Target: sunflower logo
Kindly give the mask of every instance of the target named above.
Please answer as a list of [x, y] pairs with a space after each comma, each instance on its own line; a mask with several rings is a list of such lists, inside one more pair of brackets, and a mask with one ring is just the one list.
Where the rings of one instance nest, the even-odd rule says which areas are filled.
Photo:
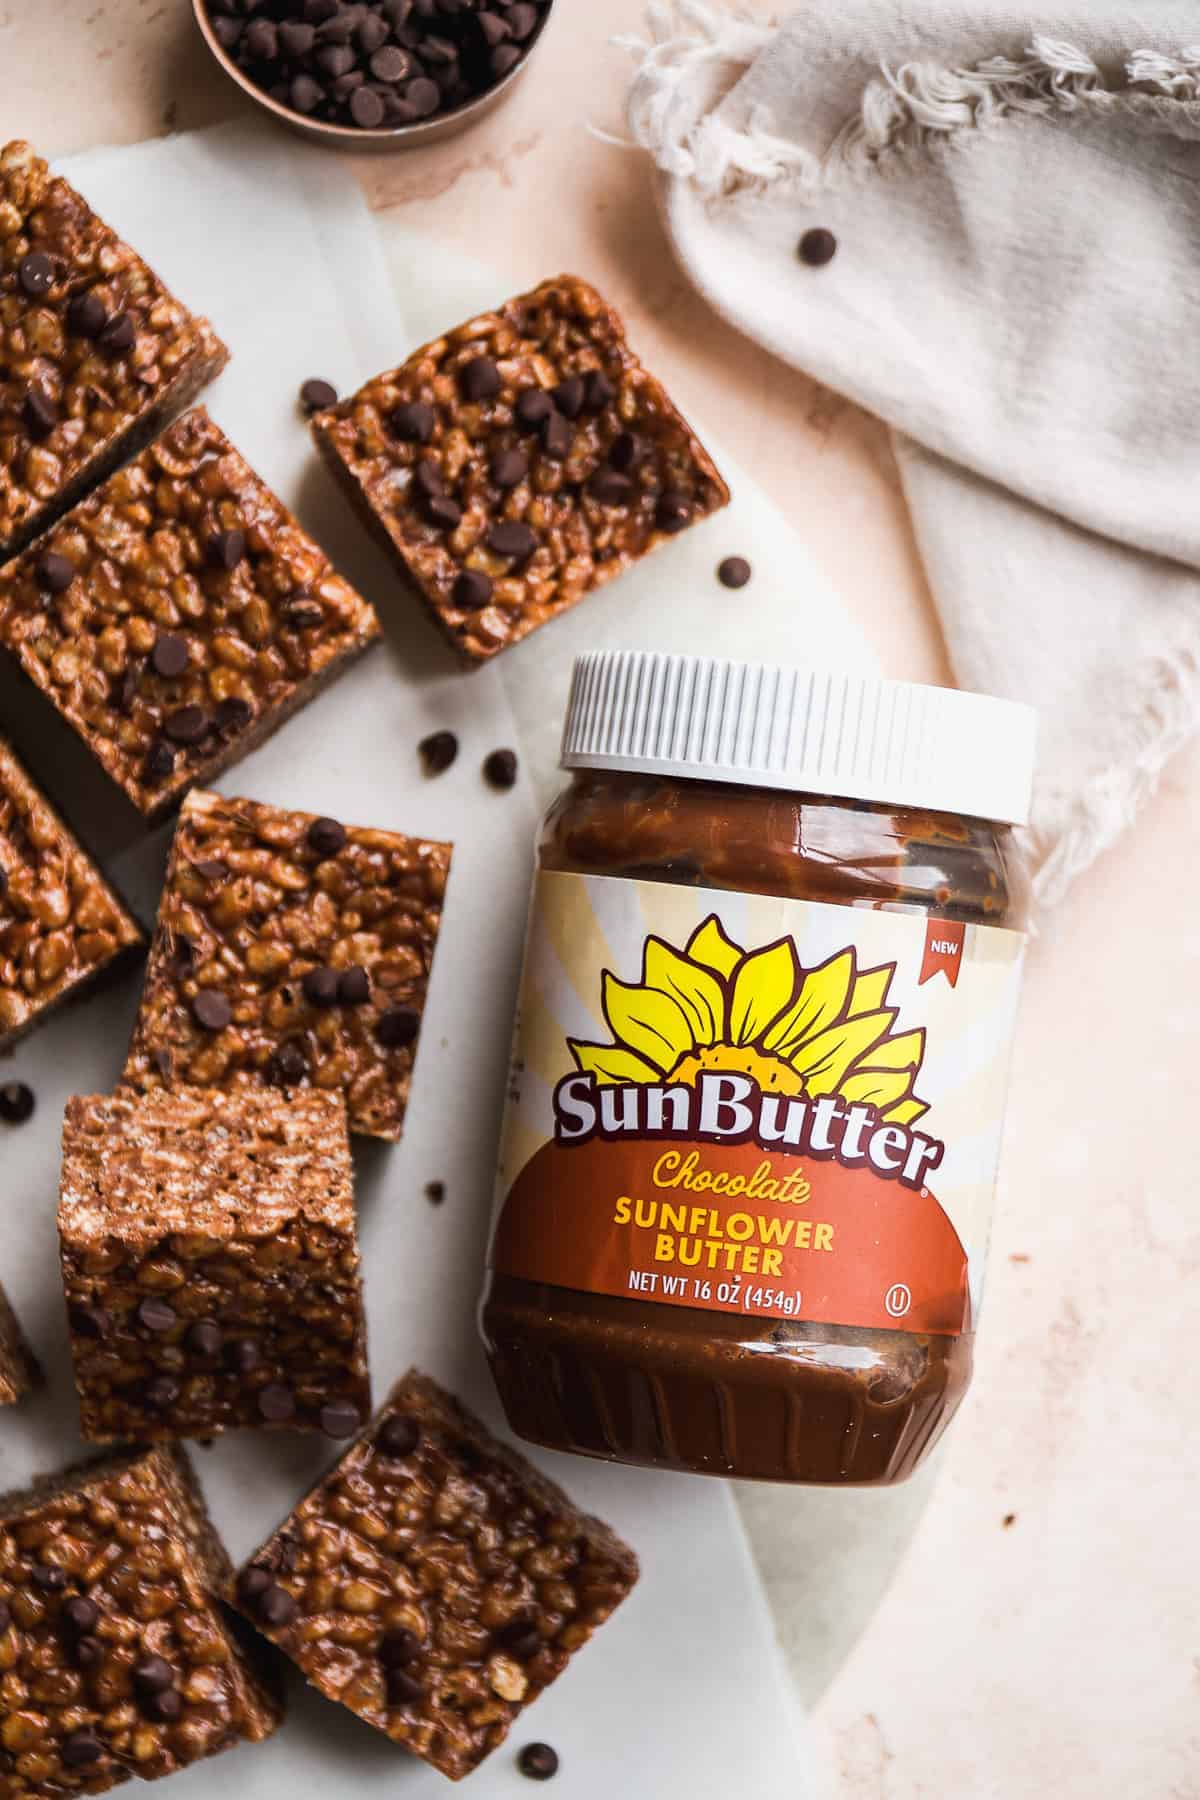
[[831, 1096], [874, 1107], [884, 1121], [910, 1127], [929, 1109], [913, 1092], [923, 1059], [926, 1033], [920, 1029], [892, 1033], [899, 1013], [885, 1004], [895, 964], [859, 971], [854, 950], [848, 947], [814, 969], [802, 969], [790, 938], [751, 952], [733, 943], [714, 914], [695, 931], [682, 954], [654, 935], [646, 940], [641, 983], [629, 984], [605, 971], [602, 1010], [615, 1042], [605, 1045], [568, 1040], [576, 1065], [600, 1085], [676, 1083], [693, 1086], [705, 1072], [736, 1072], [751, 1077], [762, 1092], [815, 1098]]

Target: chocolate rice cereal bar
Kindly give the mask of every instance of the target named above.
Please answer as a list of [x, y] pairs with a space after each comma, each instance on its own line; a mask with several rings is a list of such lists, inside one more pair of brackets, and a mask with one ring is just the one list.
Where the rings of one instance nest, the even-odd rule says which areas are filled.
[[266, 1740], [281, 1723], [282, 1708], [256, 1672], [218, 1599], [229, 1588], [230, 1564], [209, 1520], [189, 1462], [178, 1448], [160, 1447], [146, 1453], [125, 1452], [79, 1465], [0, 1499], [0, 1792], [6, 1800], [57, 1800], [61, 1796], [102, 1793], [134, 1777], [154, 1781], [237, 1744]]
[[155, 274], [25, 142], [11, 142], [0, 151], [0, 559], [12, 554], [143, 443], [220, 372], [229, 354], [206, 320], [193, 316], [172, 296]]
[[9, 745], [0, 738], [0, 1051], [6, 1050], [61, 1003], [143, 941], [141, 931], [99, 871], [29, 777]]
[[18, 1403], [41, 1382], [41, 1370], [26, 1340], [4, 1289], [0, 1286], [0, 1407]]
[[517, 1717], [549, 1685], [631, 1590], [639, 1576], [636, 1556], [605, 1524], [576, 1510], [564, 1492], [512, 1449], [496, 1440], [459, 1402], [418, 1371], [408, 1372], [373, 1422], [240, 1573], [238, 1601], [257, 1627], [295, 1661], [312, 1685], [455, 1781], [469, 1773], [504, 1740]]
[[322, 1431], [335, 1438], [352, 1436], [370, 1414], [370, 1394], [350, 1152], [341, 1096], [273, 1091], [231, 1093], [190, 1087], [168, 1094], [73, 1097], [66, 1110], [58, 1222], [63, 1276], [84, 1437], [103, 1442], [210, 1436], [233, 1426]]
[[729, 491], [709, 456], [663, 389], [629, 349], [620, 317], [586, 282], [562, 275], [451, 331], [312, 420], [312, 429], [323, 455], [363, 519], [414, 584], [439, 627], [468, 664], [480, 664], [560, 614], [671, 537], [728, 503]]
[[188, 787], [214, 776], [263, 740], [376, 640], [380, 629], [371, 607], [333, 569], [323, 552], [240, 456], [202, 407], [179, 420], [0, 573], [0, 642], [70, 724], [139, 811], [154, 820], [172, 810]]
[[185, 803], [176, 832], [140, 1009], [123, 1081], [142, 1092], [192, 1085], [238, 1091], [261, 1088], [325, 1090], [345, 1097], [351, 1131], [395, 1141], [401, 1133], [451, 857], [451, 846], [207, 792], [193, 792]]

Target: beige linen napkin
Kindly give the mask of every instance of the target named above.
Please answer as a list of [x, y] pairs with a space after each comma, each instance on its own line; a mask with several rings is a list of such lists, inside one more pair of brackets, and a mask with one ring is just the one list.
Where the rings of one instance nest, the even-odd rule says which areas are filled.
[[[1132, 819], [1170, 755], [1200, 723], [1200, 357], [1200, 16], [1189, 0], [1134, 4], [1047, 0], [1034, 15], [1003, 0], [816, 0], [778, 25], [690, 0], [650, 7], [648, 37], [627, 43], [640, 64], [629, 98], [630, 129], [662, 169], [665, 213], [682, 264], [717, 309], [771, 350], [886, 419], [955, 673], [962, 685], [1027, 701], [1042, 712], [1041, 770], [1030, 842], [1041, 900], [1049, 904]], [[834, 232], [834, 259], [814, 268], [797, 253], [802, 234], [817, 226]]]

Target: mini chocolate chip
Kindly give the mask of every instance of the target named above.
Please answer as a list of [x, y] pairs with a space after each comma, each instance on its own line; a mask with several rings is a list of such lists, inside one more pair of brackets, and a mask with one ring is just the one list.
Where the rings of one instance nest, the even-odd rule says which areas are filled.
[[404, 1459], [411, 1455], [419, 1445], [421, 1433], [418, 1422], [407, 1414], [390, 1414], [383, 1422], [376, 1436], [375, 1447], [381, 1454], [391, 1459]]
[[511, 448], [498, 451], [491, 459], [490, 470], [492, 480], [499, 487], [506, 490], [516, 487], [528, 474], [529, 464], [527, 455], [519, 449]]
[[447, 483], [439, 465], [430, 458], [423, 458], [417, 464], [413, 474], [413, 483], [417, 490], [427, 498], [442, 495], [447, 491]]
[[155, 1333], [162, 1333], [170, 1330], [177, 1321], [177, 1315], [174, 1309], [169, 1303], [157, 1296], [147, 1296], [139, 1304], [135, 1312], [135, 1318], [142, 1327]]
[[338, 999], [339, 978], [336, 970], [324, 967], [315, 967], [305, 973], [301, 984], [304, 997], [311, 1005], [321, 1008], [333, 1007]]
[[296, 1086], [303, 1081], [308, 1072], [308, 1060], [302, 1045], [294, 1039], [289, 1039], [280, 1046], [268, 1065], [267, 1076], [274, 1084], [284, 1087]]
[[271, 1573], [266, 1569], [256, 1565], [249, 1565], [241, 1571], [238, 1580], [238, 1590], [241, 1597], [249, 1601], [257, 1599], [273, 1585]]
[[63, 1764], [71, 1769], [88, 1766], [100, 1759], [104, 1754], [104, 1746], [94, 1732], [88, 1729], [79, 1729], [69, 1734], [62, 1743], [60, 1754]]
[[523, 428], [531, 431], [539, 428], [554, 410], [554, 404], [548, 391], [541, 388], [529, 388], [520, 393], [515, 404], [514, 413], [517, 423]]
[[420, 1015], [413, 1008], [401, 1005], [388, 1008], [379, 1018], [376, 1025], [376, 1035], [379, 1042], [387, 1049], [399, 1049], [411, 1045], [418, 1035], [420, 1027]]
[[609, 449], [608, 460], [612, 467], [623, 472], [627, 472], [636, 466], [642, 458], [644, 448], [640, 440], [631, 432], [625, 431], [618, 434]]
[[170, 1687], [159, 1693], [146, 1695], [141, 1702], [142, 1710], [147, 1717], [158, 1722], [170, 1723], [179, 1719], [183, 1712], [183, 1700], [176, 1688]]
[[181, 1388], [179, 1382], [169, 1375], [158, 1375], [148, 1382], [143, 1391], [144, 1401], [152, 1408], [159, 1411], [165, 1411], [175, 1405], [181, 1395]]
[[12, 1081], [0, 1085], [0, 1121], [9, 1124], [23, 1124], [34, 1114], [36, 1102], [34, 1093], [28, 1085], [19, 1081]]
[[489, 785], [500, 790], [508, 790], [514, 786], [517, 778], [517, 756], [511, 749], [502, 748], [493, 751], [486, 758], [483, 767], [483, 773]]
[[226, 1356], [231, 1366], [241, 1373], [249, 1373], [261, 1364], [261, 1353], [257, 1340], [251, 1337], [240, 1337], [232, 1340], [227, 1347]]
[[667, 490], [659, 498], [656, 510], [656, 522], [659, 528], [665, 532], [672, 534], [679, 532], [690, 523], [692, 516], [692, 503], [687, 495], [675, 490]]
[[187, 669], [190, 659], [188, 641], [177, 633], [162, 633], [157, 638], [151, 653], [152, 666], [160, 676], [169, 679], [177, 678]]
[[84, 1636], [75, 1640], [72, 1651], [74, 1661], [77, 1667], [85, 1669], [95, 1666], [102, 1660], [103, 1648], [100, 1640], [92, 1636]]
[[280, 1383], [271, 1383], [259, 1390], [256, 1399], [258, 1410], [264, 1420], [271, 1423], [282, 1423], [294, 1417], [296, 1409], [295, 1397], [290, 1388]]
[[387, 1669], [385, 1677], [389, 1705], [398, 1706], [416, 1702], [424, 1696], [425, 1686], [419, 1679], [403, 1668], [394, 1667]]
[[228, 874], [228, 869], [226, 864], [216, 859], [204, 859], [194, 863], [192, 867], [203, 880], [213, 882], [224, 880]]
[[40, 587], [52, 594], [58, 594], [67, 590], [75, 578], [76, 570], [74, 565], [65, 557], [53, 551], [46, 551], [39, 558], [35, 567], [36, 576]]
[[633, 494], [633, 483], [631, 477], [609, 466], [601, 466], [594, 471], [587, 483], [587, 490], [590, 496], [600, 504], [617, 505], [626, 503]]
[[330, 1402], [321, 1408], [319, 1419], [322, 1432], [331, 1439], [343, 1439], [351, 1436], [361, 1427], [362, 1417], [358, 1409], [351, 1402]]
[[188, 705], [169, 713], [164, 720], [164, 731], [167, 737], [177, 744], [192, 746], [200, 742], [207, 734], [210, 727], [209, 715], [202, 706]]
[[308, 378], [300, 388], [300, 403], [304, 411], [310, 415], [336, 405], [338, 397], [337, 389], [329, 382], [321, 378]]
[[176, 759], [175, 751], [161, 739], [157, 739], [150, 747], [143, 766], [143, 779], [149, 785], [155, 785], [167, 779], [174, 771]]
[[509, 1624], [500, 1635], [500, 1642], [510, 1655], [521, 1661], [528, 1661], [541, 1650], [544, 1641], [535, 1624], [529, 1619], [515, 1621]]
[[390, 416], [390, 426], [394, 434], [403, 441], [425, 444], [432, 439], [437, 417], [432, 406], [419, 401], [405, 404], [394, 410]]
[[208, 537], [205, 547], [206, 559], [211, 566], [231, 573], [240, 563], [246, 553], [246, 540], [244, 532], [238, 528], [216, 531]]
[[604, 371], [597, 369], [587, 373], [584, 405], [589, 411], [598, 412], [603, 410], [611, 404], [616, 396], [616, 390], [612, 382]]
[[79, 1305], [71, 1308], [69, 1316], [71, 1328], [76, 1335], [88, 1339], [101, 1339], [106, 1336], [111, 1328], [111, 1317], [105, 1309], [92, 1305]]
[[60, 419], [57, 405], [41, 387], [34, 385], [27, 390], [23, 404], [23, 415], [26, 426], [31, 436], [40, 441], [50, 436]]
[[542, 1781], [549, 1780], [557, 1774], [560, 1766], [560, 1760], [556, 1751], [548, 1744], [537, 1742], [524, 1746], [517, 1759], [517, 1766], [522, 1775], [534, 1780]]
[[110, 352], [123, 353], [133, 348], [136, 342], [136, 331], [131, 317], [126, 311], [119, 311], [110, 317], [100, 332], [99, 341], [104, 348]]
[[60, 1592], [66, 1587], [67, 1577], [65, 1571], [58, 1566], [41, 1564], [34, 1567], [31, 1573], [31, 1578], [35, 1586], [42, 1592]]
[[345, 827], [336, 820], [328, 817], [318, 817], [311, 822], [306, 833], [306, 840], [310, 850], [323, 859], [327, 859], [339, 853], [346, 844], [347, 834]]
[[541, 438], [543, 449], [546, 455], [555, 461], [564, 461], [569, 454], [574, 441], [574, 431], [568, 420], [559, 412], [551, 412], [544, 421], [541, 432]]
[[447, 729], [433, 733], [422, 740], [419, 746], [419, 753], [426, 776], [433, 776], [445, 772], [456, 761], [459, 746], [457, 736]]
[[61, 1615], [66, 1625], [78, 1635], [85, 1635], [93, 1631], [101, 1616], [100, 1609], [92, 1599], [82, 1595], [73, 1595], [64, 1602]]
[[429, 522], [442, 529], [453, 530], [462, 522], [462, 508], [450, 495], [436, 494], [427, 497], [425, 504], [425, 515]]
[[464, 570], [456, 578], [452, 591], [452, 598], [455, 605], [465, 611], [479, 610], [490, 602], [493, 592], [493, 582], [486, 573], [476, 570]]
[[436, 82], [426, 77], [417, 77], [406, 85], [403, 91], [403, 98], [406, 104], [414, 109], [417, 118], [429, 117], [436, 111], [441, 103], [441, 94]]
[[258, 1597], [258, 1611], [265, 1622], [276, 1628], [284, 1628], [295, 1620], [299, 1609], [296, 1601], [288, 1591], [278, 1584], [272, 1582]]
[[90, 340], [96, 339], [104, 328], [108, 317], [107, 308], [98, 294], [90, 291], [76, 295], [70, 302], [67, 311], [68, 330], [75, 335]]
[[227, 1028], [232, 1021], [232, 1006], [227, 996], [219, 990], [208, 987], [199, 989], [192, 1002], [192, 1010], [195, 1020], [203, 1029], [217, 1033]]
[[502, 43], [493, 50], [489, 58], [489, 66], [492, 73], [498, 80], [510, 73], [521, 60], [521, 52], [514, 43]]
[[161, 1693], [175, 1684], [175, 1672], [170, 1664], [160, 1655], [150, 1655], [134, 1665], [132, 1672], [133, 1683], [140, 1693], [147, 1694]]
[[752, 570], [748, 560], [739, 556], [731, 556], [722, 560], [718, 566], [717, 573], [719, 581], [727, 588], [736, 590], [744, 587], [750, 581]]
[[531, 528], [521, 520], [502, 520], [494, 523], [488, 530], [485, 536], [486, 546], [498, 555], [516, 562], [526, 562], [537, 548], [537, 538]]
[[810, 267], [821, 267], [830, 263], [836, 254], [838, 246], [834, 233], [826, 228], [812, 228], [805, 232], [799, 241], [798, 252], [801, 260]]
[[551, 395], [559, 411], [571, 420], [578, 417], [583, 407], [586, 390], [584, 378], [577, 374], [566, 378], [551, 389]]
[[207, 1359], [214, 1358], [220, 1354], [223, 1344], [223, 1334], [218, 1324], [213, 1320], [203, 1319], [190, 1324], [185, 1339], [188, 1348], [196, 1355]]
[[338, 979], [338, 990], [337, 997], [340, 1004], [354, 1006], [365, 1004], [369, 1000], [371, 988], [370, 977], [367, 970], [360, 966], [353, 966], [342, 971]]
[[478, 402], [495, 398], [501, 391], [501, 375], [496, 363], [489, 357], [477, 356], [460, 368], [458, 376], [461, 392], [468, 401]]
[[355, 89], [350, 98], [350, 111], [354, 123], [364, 130], [375, 130], [383, 124], [386, 111], [383, 98], [373, 89], [364, 85]]
[[19, 285], [28, 298], [40, 298], [46, 295], [54, 284], [54, 270], [50, 257], [43, 253], [35, 251], [24, 256], [18, 265], [17, 273]]
[[532, 34], [538, 22], [538, 13], [534, 5], [528, 4], [526, 0], [518, 0], [518, 3], [510, 6], [507, 14], [513, 37], [519, 40], [524, 40]]
[[402, 1667], [415, 1661], [421, 1653], [421, 1640], [415, 1632], [406, 1627], [400, 1626], [387, 1631], [381, 1639], [378, 1649], [378, 1659], [385, 1668], [392, 1669]]

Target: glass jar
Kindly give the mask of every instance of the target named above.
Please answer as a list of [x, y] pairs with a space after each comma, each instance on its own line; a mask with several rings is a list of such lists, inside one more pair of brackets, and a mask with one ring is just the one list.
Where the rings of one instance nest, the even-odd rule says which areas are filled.
[[1028, 810], [1034, 721], [1025, 708], [937, 689], [676, 658], [614, 655], [585, 658], [577, 668], [563, 751], [572, 782], [550, 810], [541, 840], [481, 1328], [509, 1424], [528, 1441], [607, 1458], [750, 1479], [868, 1485], [906, 1478], [936, 1443], [968, 1386], [1028, 899], [1010, 829]]

